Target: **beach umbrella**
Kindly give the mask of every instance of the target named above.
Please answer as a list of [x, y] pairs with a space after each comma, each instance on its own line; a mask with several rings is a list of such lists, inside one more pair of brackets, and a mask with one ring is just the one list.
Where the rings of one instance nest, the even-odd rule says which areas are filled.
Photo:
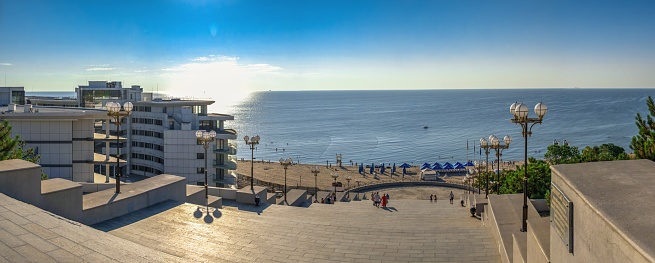
[[359, 167], [359, 171], [360, 175], [362, 173], [364, 173], [364, 169], [363, 164], [362, 162]]
[[435, 162], [432, 166], [432, 170], [440, 170], [444, 168], [437, 162]]
[[391, 173], [394, 174], [396, 170], [396, 167], [395, 162], [392, 167], [392, 169]]
[[453, 166], [453, 165], [448, 162], [447, 162], [441, 167], [446, 170], [455, 168]]
[[463, 165], [459, 162], [456, 162], [456, 163], [452, 165], [455, 166]]
[[465, 164], [463, 165], [466, 166], [474, 166], [474, 163], [470, 161]]
[[374, 172], [375, 166], [373, 162], [370, 168], [370, 172], [368, 173], [373, 174]]
[[458, 162], [454, 165], [454, 169], [465, 169], [465, 166], [462, 164]]
[[421, 170], [431, 168], [431, 165], [427, 163], [425, 163], [421, 166]]
[[384, 174], [385, 168], [384, 164], [383, 163], [381, 164], [380, 173], [383, 174]]
[[403, 164], [398, 167], [405, 168], [409, 168], [412, 166], [406, 163], [403, 163]]

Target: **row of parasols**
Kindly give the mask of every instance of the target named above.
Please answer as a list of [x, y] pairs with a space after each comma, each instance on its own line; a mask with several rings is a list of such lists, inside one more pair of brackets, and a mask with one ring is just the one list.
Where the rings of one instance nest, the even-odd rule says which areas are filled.
[[[431, 170], [447, 172], [456, 171], [466, 170], [466, 166], [474, 166], [474, 164], [470, 161], [464, 164], [457, 162], [454, 164], [447, 162], [443, 164], [436, 162], [433, 164], [425, 163], [421, 166], [421, 170], [431, 169]], [[384, 164], [377, 166], [375, 164], [371, 164], [369, 173], [374, 173], [376, 167], [380, 167], [380, 173], [385, 173], [385, 168]], [[397, 167], [403, 168], [403, 174], [407, 173], [406, 172], [406, 168], [410, 168], [412, 166], [406, 163], [404, 163]], [[395, 162], [391, 168], [391, 174], [396, 173], [396, 165]], [[359, 173], [364, 173], [364, 167], [363, 162], [359, 167]]]

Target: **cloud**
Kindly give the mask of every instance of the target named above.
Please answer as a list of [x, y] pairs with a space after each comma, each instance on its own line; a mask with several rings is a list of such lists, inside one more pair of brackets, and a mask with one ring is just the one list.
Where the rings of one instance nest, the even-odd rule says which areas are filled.
[[11, 66], [14, 64], [10, 63], [0, 63], [0, 66]]
[[110, 71], [115, 69], [116, 68], [106, 67], [91, 67], [93, 68], [88, 68], [85, 70], [90, 71]]

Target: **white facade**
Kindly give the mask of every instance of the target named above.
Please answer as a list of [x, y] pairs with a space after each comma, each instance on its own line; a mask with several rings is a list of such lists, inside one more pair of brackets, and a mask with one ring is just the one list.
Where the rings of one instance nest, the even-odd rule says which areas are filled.
[[[233, 173], [237, 166], [232, 156], [236, 154], [236, 149], [227, 150], [230, 146], [229, 140], [236, 140], [236, 131], [223, 128], [225, 120], [234, 120], [233, 116], [216, 114], [207, 114], [207, 106], [215, 102], [204, 100], [172, 100], [157, 100], [145, 102], [134, 102], [134, 110], [130, 116], [131, 120], [129, 125], [130, 157], [130, 173], [151, 176], [161, 172], [186, 177], [189, 184], [204, 184], [205, 157], [207, 161], [208, 184], [226, 187], [236, 185], [236, 178]], [[197, 130], [209, 131], [214, 130], [217, 134], [216, 140], [207, 150], [207, 155], [205, 156], [205, 149], [199, 144], [195, 134]], [[221, 145], [217, 150], [217, 145]]]
[[0, 119], [7, 120], [12, 127], [12, 136], [19, 135], [20, 139], [26, 142], [26, 148], [33, 148], [36, 154], [40, 156], [40, 164], [43, 168], [43, 172], [50, 178], [62, 178], [78, 182], [94, 182], [93, 166], [97, 159], [93, 149], [94, 139], [94, 123], [96, 119], [107, 117], [106, 111], [89, 109], [73, 108], [60, 108], [34, 107], [27, 105], [22, 109], [0, 115]]

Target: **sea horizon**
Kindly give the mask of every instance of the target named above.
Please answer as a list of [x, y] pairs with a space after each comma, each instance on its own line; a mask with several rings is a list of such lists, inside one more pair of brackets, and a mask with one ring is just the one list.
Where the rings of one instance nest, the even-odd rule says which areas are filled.
[[[509, 107], [512, 102], [524, 100], [528, 105], [534, 118], [533, 106], [542, 100], [549, 108], [542, 124], [534, 127], [528, 144], [530, 156], [541, 160], [547, 147], [555, 140], [568, 142], [579, 148], [611, 143], [621, 146], [629, 153], [630, 138], [638, 133], [634, 120], [637, 112], [647, 113], [645, 101], [648, 95], [655, 95], [654, 88], [543, 88], [535, 89], [491, 88], [486, 89], [348, 90], [271, 91], [254, 91], [239, 101], [222, 101], [212, 94], [215, 104], [209, 106], [209, 111], [234, 115], [236, 120], [226, 123], [226, 128], [234, 128], [238, 134], [237, 143], [239, 147], [237, 158], [250, 160], [250, 151], [241, 138], [246, 135], [250, 136], [259, 135], [262, 139], [255, 152], [255, 159], [276, 161], [280, 158], [291, 158], [302, 163], [323, 164], [335, 162], [336, 154], [343, 154], [343, 164], [353, 162], [369, 164], [382, 162], [399, 164], [405, 162], [415, 165], [424, 163], [465, 161], [485, 158], [485, 154], [479, 150], [479, 139], [493, 134], [500, 138], [509, 134], [512, 138], [511, 147], [503, 152], [502, 160], [523, 160], [523, 139], [520, 126], [510, 123]], [[53, 92], [26, 92], [27, 96], [60, 94], [64, 96], [75, 92]], [[495, 161], [495, 152], [491, 152], [488, 160]]]

